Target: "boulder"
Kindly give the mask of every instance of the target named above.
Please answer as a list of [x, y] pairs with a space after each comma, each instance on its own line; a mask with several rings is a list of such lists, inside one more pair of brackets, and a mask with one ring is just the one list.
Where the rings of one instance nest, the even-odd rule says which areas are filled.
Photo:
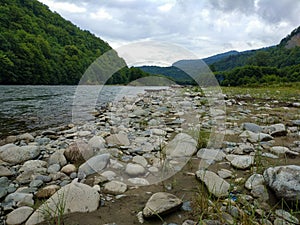
[[33, 212], [34, 211], [33, 208], [27, 206], [23, 206], [23, 207], [18, 208], [14, 210], [7, 215], [7, 217], [6, 221], [7, 225], [18, 225], [24, 223]]
[[64, 174], [70, 175], [71, 173], [76, 172], [76, 166], [72, 164], [67, 164], [69, 165], [65, 165], [61, 170], [61, 172], [66, 173]]
[[25, 206], [32, 206], [34, 204], [33, 195], [31, 194], [19, 192], [15, 192], [6, 196], [4, 202], [13, 202], [18, 205]]
[[200, 149], [197, 153], [197, 157], [205, 160], [218, 161], [222, 161], [226, 156], [226, 155], [222, 150], [216, 149]]
[[94, 150], [94, 151], [99, 150], [105, 148], [105, 140], [100, 136], [94, 136], [94, 137], [90, 139], [88, 143], [88, 147]]
[[245, 184], [245, 187], [250, 190], [254, 187], [258, 185], [260, 185], [264, 184], [264, 180], [265, 182], [263, 175], [259, 174], [254, 174], [250, 176], [247, 180]]
[[181, 199], [177, 198], [175, 195], [163, 192], [160, 192], [153, 194], [147, 202], [143, 210], [143, 214], [145, 218], [153, 217], [153, 216], [166, 214], [180, 208], [182, 204], [183, 203]]
[[278, 154], [276, 155], [284, 154], [296, 156], [300, 154], [297, 152], [292, 151], [288, 148], [283, 146], [274, 146], [272, 147], [271, 147], [270, 151], [273, 153]]
[[142, 156], [136, 155], [138, 156], [134, 156], [132, 160], [133, 162], [141, 165], [144, 167], [146, 167], [148, 163], [146, 159]]
[[64, 155], [64, 150], [58, 150], [52, 154], [49, 159], [48, 162], [49, 165], [58, 164], [62, 167], [66, 165], [67, 163], [67, 161]]
[[265, 170], [263, 174], [265, 180], [267, 184], [275, 193], [278, 198], [282, 198], [286, 200], [287, 201], [299, 201], [300, 199], [300, 166], [292, 165], [287, 165], [289, 166], [285, 166], [271, 167]]
[[254, 156], [242, 155], [234, 155], [230, 154], [232, 155], [227, 155], [226, 158], [229, 162], [230, 161], [232, 166], [238, 169], [248, 169], [254, 162]]
[[0, 148], [0, 159], [11, 164], [19, 164], [24, 162], [28, 160], [36, 158], [40, 153], [40, 151], [39, 147], [32, 145], [24, 146], [20, 147], [15, 145], [16, 144], [8, 144], [1, 147]]
[[40, 160], [30, 160], [26, 162], [25, 162], [19, 170], [19, 172], [21, 172], [34, 171], [39, 173], [42, 172], [46, 172], [47, 168], [46, 170], [47, 162]]
[[299, 224], [299, 220], [294, 216], [292, 215], [288, 212], [282, 209], [278, 209], [275, 211], [275, 215], [279, 217], [280, 218], [284, 219], [284, 220], [293, 224]]
[[89, 175], [95, 173], [100, 172], [104, 169], [105, 169], [108, 164], [110, 160], [110, 154], [100, 154], [102, 155], [97, 155], [93, 157], [88, 160], [83, 164], [79, 167], [78, 171], [85, 174], [85, 175]]
[[93, 155], [94, 154], [92, 149], [88, 147], [88, 144], [87, 144], [82, 141], [77, 141], [71, 144], [65, 149], [64, 154], [66, 158], [69, 162], [74, 163], [82, 162], [92, 157]]
[[52, 196], [56, 191], [60, 189], [60, 186], [56, 185], [50, 185], [48, 186], [47, 186], [41, 189], [36, 193], [36, 197], [39, 198], [46, 198], [46, 199]]
[[283, 124], [275, 124], [273, 125], [272, 125], [268, 127], [269, 129], [269, 134], [274, 137], [285, 136], [287, 135], [287, 131], [285, 125]]
[[25, 133], [17, 136], [17, 140], [23, 140], [28, 143], [34, 141], [34, 137], [30, 134], [29, 133]]
[[180, 133], [176, 135], [173, 140], [169, 142], [167, 146], [163, 149], [165, 152], [167, 157], [170, 158], [181, 158], [185, 161], [189, 160], [186, 158], [190, 157], [196, 153], [197, 149], [197, 142], [189, 135], [184, 133]]
[[57, 212], [57, 207], [61, 207], [63, 210], [63, 214], [78, 212], [82, 212], [85, 213], [94, 211], [98, 208], [100, 199], [100, 194], [93, 188], [85, 184], [79, 183], [76, 178], [73, 182], [63, 187], [59, 190], [53, 195], [33, 213], [27, 221], [25, 225], [32, 225], [40, 223], [44, 221], [43, 212], [50, 212], [52, 217], [56, 217], [55, 212]]
[[13, 172], [11, 170], [4, 166], [0, 166], [0, 177], [9, 177], [13, 175]]
[[245, 138], [246, 138], [251, 142], [253, 143], [260, 142], [273, 140], [273, 137], [271, 135], [263, 133], [256, 133], [249, 131], [244, 131], [241, 135], [240, 133], [240, 137]]
[[125, 183], [118, 181], [111, 181], [109, 182], [104, 184], [104, 192], [106, 193], [115, 195], [122, 194], [127, 191], [127, 185]]
[[126, 133], [124, 132], [120, 132], [117, 134], [113, 134], [107, 137], [106, 140], [107, 144], [121, 146], [126, 146], [130, 145], [130, 142]]
[[139, 164], [128, 163], [126, 167], [125, 171], [128, 175], [133, 177], [145, 174], [145, 172], [146, 172], [144, 167]]
[[196, 177], [203, 182], [204, 182], [209, 192], [213, 194], [214, 196], [219, 197], [224, 197], [228, 196], [229, 192], [230, 184], [226, 181], [213, 172], [205, 170], [200, 170], [196, 172]]
[[242, 125], [242, 129], [256, 133], [260, 133], [262, 131], [262, 127], [256, 124], [252, 123], [243, 123]]

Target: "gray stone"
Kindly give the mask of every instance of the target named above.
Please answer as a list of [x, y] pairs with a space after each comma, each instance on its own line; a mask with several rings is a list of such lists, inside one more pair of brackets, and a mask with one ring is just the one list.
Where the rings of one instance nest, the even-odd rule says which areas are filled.
[[263, 174], [265, 180], [267, 184], [275, 193], [278, 198], [282, 198], [288, 201], [299, 201], [300, 199], [300, 166], [292, 165], [287, 165], [289, 166], [285, 166], [271, 167], [265, 170]]
[[217, 197], [224, 197], [228, 196], [229, 192], [230, 184], [226, 181], [213, 172], [205, 170], [198, 170], [196, 173], [196, 177], [200, 180], [205, 183], [206, 186], [210, 193], [211, 193]]
[[35, 176], [35, 171], [33, 170], [29, 171], [26, 171], [22, 173], [18, 176], [17, 175], [16, 181], [20, 183], [20, 184], [24, 184], [29, 183], [32, 181], [34, 174]]
[[226, 159], [231, 162], [232, 166], [233, 166], [238, 169], [248, 169], [254, 162], [254, 156], [242, 155], [228, 155], [227, 154]]
[[5, 177], [3, 176], [8, 177], [9, 177], [13, 175], [13, 172], [11, 170], [4, 166], [0, 166], [0, 177]]
[[83, 164], [79, 167], [78, 171], [84, 173], [85, 175], [89, 175], [95, 173], [100, 172], [104, 169], [105, 169], [109, 162], [110, 158], [110, 154], [102, 154], [93, 157], [88, 160]]
[[19, 172], [35, 171], [37, 173], [42, 173], [46, 172], [46, 168], [45, 167], [47, 166], [47, 162], [40, 160], [28, 160], [30, 161], [26, 161], [19, 170]]
[[111, 181], [109, 182], [104, 184], [104, 192], [106, 193], [115, 195], [122, 194], [127, 191], [127, 186], [126, 184], [119, 181]]
[[65, 165], [61, 170], [61, 172], [65, 173], [65, 174], [69, 175], [74, 172], [76, 172], [76, 170], [77, 170], [75, 165], [71, 164], [67, 164], [69, 165]]
[[151, 184], [145, 179], [143, 178], [129, 178], [128, 181], [129, 182], [134, 185], [137, 186], [146, 186]]
[[151, 133], [154, 135], [160, 136], [164, 136], [168, 133], [167, 132], [161, 129], [151, 129]]
[[239, 149], [241, 149], [242, 153], [246, 153], [247, 154], [251, 152], [254, 152], [255, 150], [252, 144], [248, 143], [244, 143], [239, 145]]
[[197, 153], [197, 157], [205, 160], [222, 161], [226, 156], [224, 152], [222, 150], [216, 149], [200, 149]]
[[99, 150], [105, 148], [105, 140], [100, 136], [95, 136], [89, 140], [88, 144], [89, 148], [93, 149], [94, 150]]
[[276, 218], [274, 221], [273, 225], [295, 225], [295, 224], [288, 222], [285, 220], [281, 218]]
[[186, 220], [181, 224], [184, 225], [197, 225], [197, 222], [196, 222], [192, 220]]
[[125, 171], [128, 175], [133, 177], [145, 174], [145, 172], [146, 172], [144, 167], [138, 164], [128, 163], [126, 167]]
[[33, 145], [25, 146], [20, 147], [13, 144], [8, 144], [1, 147], [0, 148], [0, 159], [11, 164], [19, 164], [28, 160], [36, 158], [40, 153], [40, 151], [39, 147]]
[[183, 133], [178, 133], [173, 140], [168, 143], [164, 150], [168, 158], [181, 158], [185, 161], [189, 160], [186, 158], [190, 157], [196, 153], [197, 149], [197, 143], [190, 135]]
[[106, 140], [107, 144], [121, 146], [126, 146], [130, 145], [130, 142], [126, 133], [122, 132], [117, 133], [119, 134], [113, 134], [106, 138]]
[[287, 132], [286, 128], [284, 124], [276, 124], [269, 126], [269, 132], [271, 136], [276, 137], [282, 136], [286, 136]]
[[293, 125], [298, 126], [300, 126], [300, 120], [294, 120], [292, 121]]
[[58, 173], [56, 172], [60, 171], [61, 167], [59, 164], [53, 164], [49, 166], [47, 170], [48, 173], [52, 174], [53, 173]]
[[34, 179], [44, 181], [42, 182], [46, 182], [46, 183], [51, 181], [53, 179], [49, 176], [45, 175], [36, 175], [35, 174]]
[[91, 132], [89, 131], [79, 131], [78, 134], [78, 136], [83, 137], [85, 137], [91, 135]]
[[292, 151], [288, 148], [283, 146], [274, 146], [272, 147], [271, 147], [270, 151], [273, 153], [278, 154], [276, 155], [285, 154], [292, 155], [296, 156], [300, 154], [297, 152]]
[[34, 180], [30, 182], [29, 186], [32, 187], [36, 187], [37, 188], [42, 186], [43, 185], [43, 181], [39, 180]]
[[7, 177], [0, 177], [0, 187], [5, 187], [9, 186], [10, 181], [9, 180]]
[[67, 161], [64, 155], [64, 150], [58, 150], [52, 154], [49, 159], [48, 162], [49, 165], [58, 164], [62, 167], [67, 164]]
[[7, 188], [1, 187], [0, 188], [0, 199], [4, 197], [8, 194]]
[[244, 131], [241, 135], [240, 133], [240, 137], [245, 138], [246, 138], [251, 142], [253, 143], [260, 142], [273, 140], [273, 137], [271, 135], [263, 133], [256, 133], [249, 131]]
[[20, 140], [18, 141], [23, 140], [27, 142], [27, 143], [30, 142], [34, 141], [34, 137], [30, 134], [28, 133], [24, 133], [26, 134], [22, 134], [18, 136], [17, 135], [17, 140]]
[[243, 123], [242, 128], [242, 129], [250, 131], [256, 133], [260, 133], [262, 131], [262, 127], [256, 124], [252, 123]]
[[33, 208], [27, 206], [23, 206], [23, 207], [18, 208], [8, 214], [7, 213], [7, 217], [6, 221], [7, 225], [18, 225], [24, 223], [29, 217], [33, 212], [34, 211]]
[[17, 203], [18, 205], [27, 206], [32, 206], [34, 203], [33, 196], [32, 194], [17, 192], [7, 195], [4, 201], [5, 202], [12, 202], [10, 201]]
[[134, 156], [132, 160], [132, 162], [142, 165], [144, 167], [146, 167], [148, 163], [146, 159], [142, 156]]
[[182, 203], [182, 200], [171, 194], [163, 192], [159, 192], [152, 195], [146, 204], [143, 210], [143, 214], [145, 218], [153, 217], [154, 216], [158, 215], [162, 215], [173, 211], [181, 207]]
[[82, 212], [85, 213], [94, 211], [98, 208], [100, 199], [100, 194], [93, 188], [87, 185], [77, 182], [77, 178], [72, 183], [67, 185], [63, 187], [59, 190], [53, 195], [32, 214], [25, 224], [28, 225], [32, 225], [37, 224], [43, 222], [43, 211], [47, 210], [51, 213], [51, 217], [56, 210], [58, 205], [63, 204], [65, 205], [63, 214], [78, 212]]
[[280, 209], [279, 209], [275, 211], [276, 216], [285, 220], [288, 222], [290, 222], [294, 224], [299, 224], [299, 220], [294, 216], [293, 216], [288, 212], [284, 210]]
[[217, 173], [221, 178], [225, 179], [233, 177], [233, 172], [229, 170], [225, 169], [222, 169], [217, 172]]
[[252, 187], [251, 193], [253, 197], [261, 199], [263, 201], [267, 201], [269, 199], [269, 195], [267, 190], [265, 186], [263, 185], [257, 185]]
[[260, 185], [264, 184], [265, 181], [264, 178], [261, 174], [254, 174], [250, 176], [247, 180], [245, 184], [245, 187], [250, 190], [254, 187], [258, 185]]
[[264, 152], [261, 154], [263, 157], [271, 158], [276, 159], [280, 158], [278, 156], [270, 153]]
[[101, 176], [106, 177], [104, 178], [108, 178], [106, 179], [110, 181], [116, 178], [117, 174], [115, 172], [111, 171], [107, 170], [109, 171], [106, 171], [102, 173], [101, 172]]

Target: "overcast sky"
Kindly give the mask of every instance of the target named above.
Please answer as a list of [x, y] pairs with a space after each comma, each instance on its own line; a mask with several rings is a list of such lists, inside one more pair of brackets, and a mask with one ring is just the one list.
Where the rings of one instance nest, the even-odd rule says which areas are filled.
[[90, 31], [109, 43], [114, 49], [128, 43], [147, 40], [167, 42], [173, 44], [178, 45], [192, 52], [201, 58], [224, 52], [231, 50], [236, 50], [240, 51], [259, 48], [277, 44], [296, 27], [300, 26], [300, 0], [39, 0], [50, 7], [51, 11], [55, 11], [81, 28]]

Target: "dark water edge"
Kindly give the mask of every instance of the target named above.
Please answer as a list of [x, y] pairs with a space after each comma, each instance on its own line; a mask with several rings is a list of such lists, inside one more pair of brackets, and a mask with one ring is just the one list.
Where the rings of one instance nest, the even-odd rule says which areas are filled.
[[141, 87], [119, 86], [8, 86], [1, 85], [0, 88], [0, 140], [10, 135], [17, 135], [22, 133], [43, 130], [50, 128], [64, 126], [73, 122], [72, 111], [74, 111], [74, 105], [80, 105], [80, 113], [89, 114], [101, 107], [103, 107], [109, 102], [116, 101], [125, 96], [130, 97], [142, 92], [146, 89], [151, 89], [166, 88], [164, 87]]

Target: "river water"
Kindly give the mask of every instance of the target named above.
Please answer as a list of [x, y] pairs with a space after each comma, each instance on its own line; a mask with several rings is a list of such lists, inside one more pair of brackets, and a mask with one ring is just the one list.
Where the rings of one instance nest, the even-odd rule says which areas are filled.
[[125, 96], [131, 97], [143, 92], [146, 89], [151, 89], [166, 88], [164, 87], [142, 87], [120, 86], [0, 86], [0, 138], [10, 135], [14, 135], [26, 132], [45, 129], [68, 124], [73, 122], [72, 115], [72, 111], [76, 113], [80, 112], [83, 114], [91, 114], [92, 111], [108, 102], [111, 102], [119, 99]]

